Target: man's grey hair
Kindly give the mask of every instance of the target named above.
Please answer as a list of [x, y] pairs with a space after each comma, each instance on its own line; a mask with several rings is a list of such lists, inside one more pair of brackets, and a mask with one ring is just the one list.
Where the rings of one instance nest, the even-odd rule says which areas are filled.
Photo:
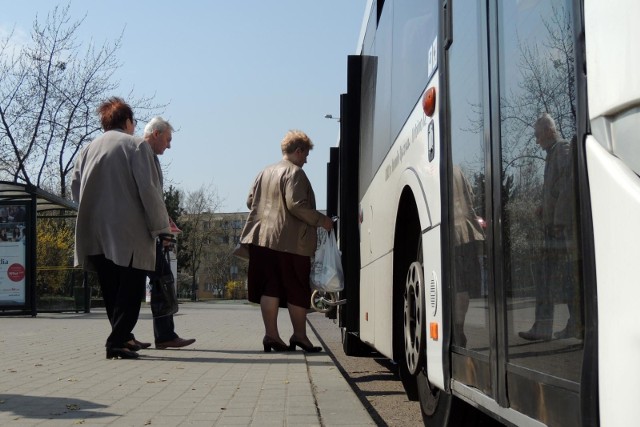
[[156, 131], [163, 132], [167, 130], [174, 131], [174, 129], [170, 123], [166, 120], [159, 116], [155, 116], [146, 125], [144, 129], [144, 136], [148, 135]]
[[554, 137], [558, 137], [558, 134], [555, 121], [548, 113], [542, 113], [536, 122], [534, 129], [542, 135]]

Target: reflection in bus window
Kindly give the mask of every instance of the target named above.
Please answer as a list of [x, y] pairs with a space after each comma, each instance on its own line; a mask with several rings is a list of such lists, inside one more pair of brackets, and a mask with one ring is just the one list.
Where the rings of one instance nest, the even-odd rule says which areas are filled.
[[572, 18], [569, 12], [571, 3], [544, 0], [520, 5], [510, 2], [500, 3], [499, 15], [500, 37], [500, 86], [502, 198], [504, 264], [503, 268], [507, 293], [508, 343], [509, 363], [579, 383], [582, 346], [582, 317], [580, 313], [581, 281], [578, 268], [581, 257], [578, 248], [575, 180], [573, 172], [576, 159], [573, 150], [576, 125], [576, 105]]
[[545, 112], [537, 121], [534, 127], [536, 143], [546, 152], [541, 202], [535, 213], [541, 222], [543, 235], [540, 268], [536, 270], [541, 276], [536, 287], [535, 318], [533, 325], [529, 330], [520, 332], [519, 336], [530, 341], [552, 339], [555, 303], [558, 301], [567, 303], [569, 317], [563, 330], [553, 333], [554, 338], [582, 338], [582, 329], [575, 286], [577, 269], [574, 255], [576, 246], [576, 227], [575, 195], [573, 189], [573, 169], [570, 143], [559, 135], [554, 120]]
[[452, 171], [453, 177], [452, 191], [453, 195], [453, 248], [452, 252], [454, 260], [454, 283], [455, 295], [453, 303], [454, 308], [453, 319], [453, 336], [454, 344], [465, 348], [467, 344], [467, 338], [464, 329], [467, 314], [470, 302], [470, 295], [477, 297], [486, 297], [486, 291], [483, 287], [484, 245], [485, 238], [484, 231], [484, 220], [476, 214], [474, 207], [474, 194], [470, 183], [458, 166], [454, 166]]
[[452, 260], [450, 265], [453, 279], [453, 343], [488, 358], [490, 349], [489, 306], [486, 276], [486, 240], [479, 220], [486, 217], [486, 193], [484, 189], [486, 181], [483, 90], [481, 82], [485, 65], [481, 50], [481, 22], [478, 2], [455, 2], [453, 6], [456, 21], [454, 37], [455, 41], [449, 53], [450, 73], [450, 119], [452, 170], [452, 195], [451, 222], [453, 226], [450, 235]]

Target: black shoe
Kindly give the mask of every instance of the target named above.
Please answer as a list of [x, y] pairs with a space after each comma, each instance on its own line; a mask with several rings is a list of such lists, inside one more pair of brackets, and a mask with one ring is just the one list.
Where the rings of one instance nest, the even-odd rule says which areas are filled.
[[136, 343], [135, 343], [135, 339], [134, 342], [134, 343], [126, 342], [123, 346], [123, 348], [125, 348], [131, 351], [137, 352], [138, 351], [142, 348], [142, 347]]
[[518, 335], [522, 338], [526, 340], [533, 341], [547, 341], [551, 340], [551, 334], [545, 334], [539, 333], [533, 330], [529, 330], [529, 331], [518, 332], [520, 333]]
[[150, 347], [151, 345], [151, 343], [144, 342], [138, 341], [138, 340], [134, 338], [134, 343], [140, 347], [140, 349], [145, 349]]
[[156, 349], [177, 348], [185, 347], [194, 343], [197, 339], [185, 339], [177, 337], [169, 341], [163, 342], [156, 342], [155, 345]]
[[126, 359], [136, 359], [140, 356], [134, 351], [132, 351], [126, 348], [119, 348], [114, 347], [106, 349], [106, 359], [115, 359], [119, 358]]
[[263, 341], [264, 352], [270, 352], [273, 348], [273, 351], [278, 352], [283, 352], [291, 350], [287, 345], [283, 343], [265, 335]]
[[296, 346], [300, 347], [304, 352], [312, 353], [316, 353], [322, 351], [322, 347], [316, 346], [310, 346], [300, 341], [291, 336], [290, 340], [289, 351], [294, 351], [296, 350]]

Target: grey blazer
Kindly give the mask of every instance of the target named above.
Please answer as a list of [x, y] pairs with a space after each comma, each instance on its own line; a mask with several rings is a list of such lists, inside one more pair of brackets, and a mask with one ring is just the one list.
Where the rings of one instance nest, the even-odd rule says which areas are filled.
[[247, 202], [250, 212], [239, 242], [243, 244], [252, 244], [283, 252], [287, 252], [305, 256], [310, 256], [315, 253], [317, 238], [316, 228], [321, 224], [324, 215], [315, 209], [315, 196], [310, 183], [304, 171], [299, 167], [287, 160], [283, 160], [278, 163], [267, 167], [258, 175], [251, 189]]
[[117, 265], [151, 271], [155, 269], [155, 238], [162, 233], [170, 233], [169, 218], [163, 198], [161, 179], [154, 154], [150, 146], [141, 138], [131, 136], [119, 130], [112, 130], [104, 133], [82, 149], [75, 163], [71, 184], [73, 198], [78, 204], [75, 243], [75, 263], [91, 271], [95, 270], [87, 258], [92, 255], [103, 255]]

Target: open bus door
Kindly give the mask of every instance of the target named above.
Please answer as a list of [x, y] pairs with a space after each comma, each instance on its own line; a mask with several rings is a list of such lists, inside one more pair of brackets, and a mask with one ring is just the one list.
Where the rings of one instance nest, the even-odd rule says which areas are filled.
[[[445, 54], [448, 117], [444, 121], [449, 152], [448, 190], [451, 195], [446, 229], [450, 236], [446, 254], [452, 293], [452, 326], [451, 371], [454, 392], [472, 398], [478, 389], [501, 406], [552, 425], [581, 425], [584, 420], [596, 419], [585, 389], [593, 379], [583, 368], [585, 349], [594, 344], [585, 340], [583, 301], [586, 276], [580, 270], [587, 249], [581, 241], [578, 190], [579, 177], [581, 141], [585, 131], [578, 126], [579, 117], [586, 115], [586, 104], [581, 99], [573, 42], [576, 38], [573, 3], [543, 0], [526, 9], [507, 2], [452, 3], [452, 42]], [[471, 209], [488, 227], [476, 232], [483, 238], [472, 238], [476, 231], [470, 226], [461, 234], [459, 225], [474, 222], [465, 217]], [[472, 190], [468, 202], [461, 201], [467, 188]], [[465, 185], [455, 176], [463, 173]], [[562, 85], [563, 91], [551, 90]], [[460, 209], [466, 202], [469, 209]]]

